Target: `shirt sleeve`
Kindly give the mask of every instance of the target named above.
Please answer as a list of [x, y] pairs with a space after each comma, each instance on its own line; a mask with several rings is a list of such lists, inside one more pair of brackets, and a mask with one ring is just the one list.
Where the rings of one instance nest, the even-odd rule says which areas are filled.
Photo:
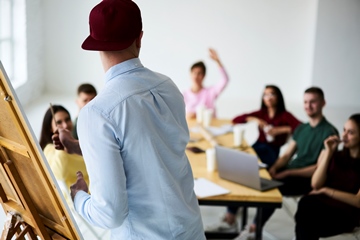
[[123, 166], [123, 160], [120, 151], [120, 144], [115, 130], [111, 121], [99, 112], [89, 107], [85, 106], [81, 112], [78, 121], [78, 131], [80, 140], [80, 144], [88, 172], [90, 179], [90, 189], [91, 195], [81, 191], [75, 196], [74, 203], [76, 211], [87, 221], [91, 224], [103, 228], [116, 228], [122, 224], [128, 213], [128, 208], [125, 172]]
[[210, 90], [215, 98], [217, 98], [219, 95], [224, 89], [228, 83], [229, 81], [228, 75], [224, 68], [222, 66], [220, 69], [221, 77], [220, 81], [219, 81], [214, 85], [210, 88]]
[[262, 119], [261, 115], [261, 111], [254, 111], [254, 112], [243, 114], [236, 117], [232, 120], [233, 124], [240, 123], [247, 123], [246, 118], [250, 116], [260, 118]]

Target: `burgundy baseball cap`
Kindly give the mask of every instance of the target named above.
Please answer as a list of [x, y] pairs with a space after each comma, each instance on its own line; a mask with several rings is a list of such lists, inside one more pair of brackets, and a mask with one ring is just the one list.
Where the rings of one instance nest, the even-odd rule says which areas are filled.
[[82, 48], [86, 50], [105, 51], [119, 51], [125, 49], [130, 46], [133, 42], [140, 34], [142, 30], [142, 22], [140, 8], [131, 0], [103, 0], [91, 10], [89, 17], [90, 35], [85, 40], [82, 45]]

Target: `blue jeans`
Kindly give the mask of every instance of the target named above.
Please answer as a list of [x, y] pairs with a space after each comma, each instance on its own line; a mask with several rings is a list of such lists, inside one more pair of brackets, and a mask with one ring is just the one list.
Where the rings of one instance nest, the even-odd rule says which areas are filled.
[[257, 155], [264, 164], [265, 162], [268, 166], [269, 169], [274, 163], [277, 159], [279, 155], [280, 147], [276, 146], [273, 146], [267, 143], [258, 142], [257, 140], [252, 146], [252, 147], [255, 151]]

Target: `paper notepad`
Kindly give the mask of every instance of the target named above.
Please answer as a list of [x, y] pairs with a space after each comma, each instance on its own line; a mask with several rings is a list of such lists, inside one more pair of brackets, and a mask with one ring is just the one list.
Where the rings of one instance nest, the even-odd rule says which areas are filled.
[[221, 195], [230, 193], [230, 191], [204, 178], [199, 178], [194, 180], [194, 189], [195, 193], [198, 198], [203, 198], [213, 196]]

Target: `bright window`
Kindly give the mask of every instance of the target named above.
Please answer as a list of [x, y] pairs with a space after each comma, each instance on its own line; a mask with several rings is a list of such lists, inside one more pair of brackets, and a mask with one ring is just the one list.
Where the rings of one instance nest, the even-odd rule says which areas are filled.
[[26, 35], [25, 12], [25, 0], [0, 0], [0, 60], [4, 66], [9, 78], [12, 82], [13, 86], [16, 87], [22, 84], [26, 81], [27, 72], [26, 57]]

